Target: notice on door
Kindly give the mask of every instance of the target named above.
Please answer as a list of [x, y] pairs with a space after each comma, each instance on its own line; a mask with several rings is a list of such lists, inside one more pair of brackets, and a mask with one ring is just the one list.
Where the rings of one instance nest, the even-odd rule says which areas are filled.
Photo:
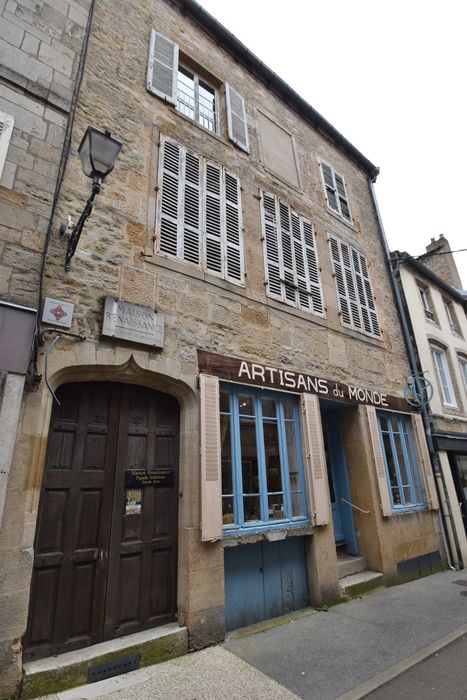
[[125, 511], [125, 515], [140, 515], [142, 507], [142, 489], [126, 489]]
[[150, 486], [158, 488], [166, 487], [170, 487], [174, 485], [174, 471], [170, 469], [157, 469], [131, 468], [125, 471], [125, 484], [126, 488], [139, 488], [147, 486]]

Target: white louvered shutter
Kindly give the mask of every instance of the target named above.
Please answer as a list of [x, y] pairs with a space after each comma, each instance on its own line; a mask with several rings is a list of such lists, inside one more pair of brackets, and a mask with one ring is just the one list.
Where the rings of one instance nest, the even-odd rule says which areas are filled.
[[225, 235], [225, 278], [231, 281], [244, 283], [243, 251], [242, 220], [240, 185], [238, 177], [225, 171], [224, 179]]
[[345, 219], [351, 221], [351, 215], [350, 210], [345, 183], [343, 178], [339, 173], [334, 173], [335, 180], [337, 192], [339, 200], [340, 212]]
[[10, 139], [13, 131], [14, 122], [14, 118], [12, 116], [0, 111], [0, 178], [3, 171]]
[[286, 301], [296, 305], [297, 289], [297, 284], [294, 261], [293, 240], [293, 222], [289, 207], [280, 201], [279, 206], [280, 229], [279, 248], [281, 263], [282, 261], [281, 277], [283, 281], [283, 293]]
[[339, 210], [335, 189], [332, 170], [326, 163], [321, 162], [321, 167], [323, 175], [324, 185], [328, 203], [331, 209], [338, 212]]
[[307, 220], [303, 218], [303, 237], [305, 249], [307, 273], [308, 273], [310, 302], [313, 312], [317, 314], [324, 315], [324, 308], [323, 295], [319, 270], [319, 265], [315, 233], [313, 224]]
[[336, 238], [330, 237], [331, 256], [336, 283], [337, 293], [341, 315], [344, 323], [350, 325], [352, 324], [352, 319], [350, 311], [350, 301], [348, 297], [344, 276], [344, 269], [341, 257], [339, 243]]
[[298, 302], [299, 308], [309, 311], [311, 306], [310, 302], [308, 276], [305, 261], [305, 249], [303, 237], [302, 219], [296, 214], [293, 211], [291, 217], [292, 223], [293, 243], [296, 278], [297, 282]]
[[183, 166], [183, 224], [182, 243], [183, 247], [182, 258], [186, 261], [199, 265], [200, 263], [200, 250], [201, 228], [200, 216], [201, 196], [201, 177], [200, 160], [198, 156], [186, 151]]
[[165, 253], [175, 256], [180, 254], [179, 236], [180, 206], [181, 173], [182, 169], [183, 155], [182, 149], [174, 142], [167, 140], [163, 142], [160, 163], [160, 175], [159, 180], [161, 189], [160, 200], [160, 208], [158, 252]]
[[264, 252], [265, 268], [267, 280], [267, 289], [270, 296], [282, 299], [282, 289], [280, 268], [279, 247], [277, 218], [275, 198], [272, 194], [262, 193], [262, 218], [264, 242]]
[[201, 531], [202, 541], [211, 541], [221, 539], [222, 535], [222, 495], [221, 472], [221, 450], [219, 404], [219, 381], [217, 377], [205, 375], [200, 375], [200, 398], [201, 402], [200, 411], [201, 459]]
[[381, 507], [383, 516], [389, 516], [391, 513], [391, 506], [389, 492], [389, 486], [381, 443], [376, 410], [373, 406], [365, 406], [366, 411], [372, 449], [376, 472], [377, 479], [379, 490]]
[[178, 73], [178, 45], [154, 30], [151, 30], [150, 44], [147, 77], [147, 89], [169, 102], [176, 105], [176, 97]]
[[374, 297], [368, 271], [367, 259], [361, 254], [359, 254], [360, 268], [363, 281], [363, 285], [365, 290], [366, 304], [370, 320], [371, 331], [374, 335], [379, 336], [381, 335], [381, 330], [379, 324], [374, 301]]
[[222, 208], [221, 204], [222, 182], [222, 174], [220, 166], [213, 163], [206, 163], [205, 176], [204, 222], [205, 234], [205, 248], [206, 270], [220, 276], [222, 272]]
[[249, 145], [248, 132], [244, 98], [229, 84], [225, 83], [227, 115], [228, 131], [229, 138], [244, 151], [249, 152]]
[[357, 294], [357, 290], [354, 278], [353, 267], [351, 257], [351, 247], [342, 241], [339, 242], [344, 273], [344, 277], [347, 290], [347, 297], [349, 301], [352, 323], [355, 328], [362, 329], [362, 322], [360, 312], [360, 306]]
[[313, 525], [327, 525], [330, 521], [330, 499], [325, 452], [318, 396], [304, 393], [301, 398], [303, 421], [303, 432], [305, 444], [305, 461], [307, 490], [309, 511], [313, 518]]
[[415, 447], [418, 461], [420, 468], [420, 475], [427, 495], [428, 505], [429, 509], [439, 509], [439, 503], [435, 479], [426, 440], [422, 417], [420, 414], [411, 414], [411, 421], [415, 439]]

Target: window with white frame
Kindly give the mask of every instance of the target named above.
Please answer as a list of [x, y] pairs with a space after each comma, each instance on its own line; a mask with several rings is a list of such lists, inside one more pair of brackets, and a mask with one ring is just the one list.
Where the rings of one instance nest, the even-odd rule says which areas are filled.
[[328, 205], [330, 209], [337, 213], [347, 221], [352, 222], [350, 207], [344, 177], [333, 169], [333, 167], [324, 161], [320, 161], [323, 184]]
[[465, 392], [467, 393], [467, 358], [465, 357], [459, 357], [459, 364], [463, 380]]
[[[151, 92], [174, 106], [181, 113], [215, 134], [221, 134], [219, 91], [216, 87], [222, 84], [213, 77], [210, 81], [207, 75], [202, 75], [204, 71], [192, 67], [192, 60], [180, 54], [178, 44], [152, 29], [150, 41], [147, 77], [147, 89]], [[248, 131], [244, 99], [227, 81], [224, 85], [225, 89], [228, 137], [238, 146], [247, 152], [249, 151]]]
[[452, 302], [448, 300], [444, 300], [444, 304], [448, 321], [451, 331], [453, 335], [459, 335], [459, 328], [454, 308]]
[[268, 529], [304, 523], [307, 519], [300, 431], [299, 406], [297, 397], [271, 391], [254, 389], [246, 386], [220, 385], [220, 421], [222, 476], [222, 513], [224, 532]]
[[292, 208], [272, 194], [261, 192], [265, 271], [268, 295], [305, 311], [324, 316], [324, 307], [314, 226], [309, 220], [295, 212]]
[[424, 312], [425, 316], [428, 320], [434, 321], [435, 319], [434, 313], [432, 309], [431, 300], [428, 288], [424, 286], [418, 285], [418, 289], [420, 298]]
[[392, 510], [397, 511], [408, 509], [420, 508], [424, 506], [424, 501], [418, 464], [415, 451], [410, 417], [400, 414], [385, 412], [378, 412], [377, 414], [383, 455], [388, 479]]
[[432, 347], [431, 349], [437, 377], [443, 404], [449, 407], [457, 408], [457, 403], [453, 386], [446, 353], [443, 349]]
[[201, 270], [220, 277], [236, 284], [244, 284], [244, 274], [241, 201], [240, 196], [240, 185], [238, 177], [219, 165], [199, 156], [171, 139], [162, 138], [160, 150], [158, 200], [156, 223], [156, 253], [176, 258], [196, 266]]
[[329, 237], [334, 276], [335, 276], [337, 293], [341, 318], [343, 324], [376, 337], [381, 337], [381, 332], [375, 306], [374, 297], [370, 280], [367, 261], [364, 255], [354, 248], [340, 239], [331, 236]]
[[14, 118], [12, 116], [0, 111], [0, 176], [1, 178], [6, 158], [7, 152], [14, 125]]

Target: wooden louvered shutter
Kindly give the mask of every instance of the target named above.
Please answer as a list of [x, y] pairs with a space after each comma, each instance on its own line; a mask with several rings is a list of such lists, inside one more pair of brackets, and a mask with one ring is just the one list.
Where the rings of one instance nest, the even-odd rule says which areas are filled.
[[178, 71], [178, 45], [173, 42], [154, 30], [151, 30], [150, 45], [147, 76], [147, 89], [162, 98], [175, 105], [176, 103], [176, 98]]
[[334, 173], [335, 180], [338, 197], [339, 199], [340, 211], [343, 217], [350, 221], [351, 221], [351, 216], [345, 184], [343, 177], [339, 173]]
[[335, 189], [332, 170], [326, 163], [321, 162], [321, 166], [326, 194], [329, 206], [333, 210], [338, 212], [339, 210]]
[[179, 240], [180, 202], [181, 174], [183, 158], [182, 149], [174, 142], [167, 140], [161, 145], [160, 172], [159, 182], [160, 190], [159, 241], [158, 252], [167, 253], [175, 256], [179, 256]]
[[[279, 202], [280, 230], [279, 249], [282, 260], [282, 277], [284, 284], [284, 288], [285, 300], [295, 305], [297, 294], [297, 284], [294, 261], [293, 240], [293, 231], [294, 221], [289, 208], [286, 204]], [[295, 226], [299, 225], [298, 218], [295, 214]]]
[[225, 171], [224, 185], [225, 227], [225, 278], [231, 281], [244, 283], [243, 254], [242, 215], [239, 178]]
[[420, 473], [427, 497], [428, 505], [429, 509], [439, 509], [439, 503], [434, 475], [426, 440], [422, 417], [420, 414], [411, 414], [411, 420], [414, 436], [415, 448], [418, 462], [420, 469]]
[[200, 375], [200, 398], [201, 402], [200, 411], [201, 461], [201, 533], [202, 541], [212, 541], [222, 538], [222, 495], [221, 472], [221, 450], [219, 404], [219, 381], [217, 377], [205, 375]]
[[366, 291], [360, 264], [360, 254], [355, 250], [351, 249], [353, 267], [355, 272], [356, 285], [360, 307], [364, 330], [369, 333], [372, 333], [373, 331], [366, 295]]
[[0, 111], [0, 177], [1, 177], [3, 170], [8, 148], [9, 142], [12, 134], [14, 123], [14, 118], [6, 113]]
[[362, 254], [358, 254], [359, 258], [361, 275], [362, 275], [363, 283], [365, 291], [366, 303], [370, 321], [371, 332], [376, 336], [380, 336], [381, 332], [379, 324], [374, 301], [374, 297], [369, 276], [368, 267], [366, 259]]
[[306, 261], [309, 285], [309, 292], [312, 311], [317, 314], [324, 315], [324, 309], [323, 296], [319, 271], [319, 265], [314, 228], [312, 223], [303, 218], [303, 237], [305, 249]]
[[264, 242], [264, 257], [268, 294], [277, 298], [282, 299], [282, 290], [280, 269], [279, 248], [277, 218], [275, 196], [266, 193], [262, 193], [262, 219]]
[[206, 269], [210, 272], [218, 275], [222, 275], [222, 206], [221, 208], [222, 175], [220, 166], [212, 163], [206, 163], [205, 177], [204, 206], [205, 247]]
[[333, 269], [336, 281], [336, 287], [340, 310], [343, 322], [346, 324], [351, 325], [352, 321], [350, 310], [350, 302], [348, 298], [344, 275], [344, 270], [341, 258], [339, 243], [335, 238], [330, 237], [331, 258], [332, 258]]
[[319, 401], [317, 396], [304, 393], [301, 398], [303, 419], [303, 430], [305, 445], [305, 465], [307, 476], [307, 488], [309, 511], [312, 516], [314, 525], [327, 525], [330, 521], [330, 501], [325, 452], [320, 414]]
[[230, 139], [244, 151], [249, 152], [249, 144], [245, 105], [243, 97], [230, 85], [226, 82], [225, 86], [226, 92], [227, 120], [228, 124], [228, 135]]
[[200, 262], [200, 235], [201, 231], [200, 220], [200, 197], [201, 193], [200, 184], [201, 175], [200, 170], [200, 160], [198, 156], [189, 152], [186, 152], [183, 165], [183, 230], [182, 241], [183, 247], [182, 258], [199, 266]]
[[383, 516], [388, 516], [392, 513], [389, 492], [389, 486], [381, 443], [380, 435], [376, 410], [373, 406], [365, 406], [366, 411], [371, 443], [377, 478], [380, 496], [380, 500]]
[[362, 329], [362, 323], [360, 313], [360, 308], [354, 276], [353, 267], [351, 257], [351, 247], [342, 241], [339, 241], [339, 245], [341, 252], [341, 258], [343, 266], [344, 276], [347, 292], [347, 297], [349, 302], [351, 314], [352, 324], [355, 328]]

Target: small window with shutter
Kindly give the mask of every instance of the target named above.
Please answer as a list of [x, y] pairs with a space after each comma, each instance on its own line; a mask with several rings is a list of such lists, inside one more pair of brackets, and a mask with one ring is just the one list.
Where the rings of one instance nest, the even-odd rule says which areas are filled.
[[381, 337], [381, 331], [378, 320], [369, 274], [367, 260], [360, 252], [345, 242], [333, 236], [329, 237], [334, 278], [335, 276], [337, 294], [342, 324], [376, 337]]
[[310, 221], [293, 210], [285, 203], [272, 194], [261, 192], [261, 207], [264, 248], [264, 257], [267, 291], [268, 296], [275, 298], [305, 311], [321, 316], [325, 314], [314, 226]]
[[14, 123], [14, 119], [12, 116], [0, 111], [0, 177], [1, 177], [3, 170], [6, 158], [8, 148], [13, 129]]
[[163, 138], [160, 151], [158, 201], [156, 221], [156, 253], [173, 257], [194, 265], [199, 269], [222, 278], [236, 284], [244, 284], [243, 240], [242, 231], [242, 215], [239, 178], [219, 165], [199, 156], [171, 139]]
[[320, 166], [323, 184], [328, 206], [332, 211], [336, 213], [348, 222], [352, 222], [352, 219], [345, 181], [343, 176], [335, 171], [331, 165], [323, 161], [320, 161]]

